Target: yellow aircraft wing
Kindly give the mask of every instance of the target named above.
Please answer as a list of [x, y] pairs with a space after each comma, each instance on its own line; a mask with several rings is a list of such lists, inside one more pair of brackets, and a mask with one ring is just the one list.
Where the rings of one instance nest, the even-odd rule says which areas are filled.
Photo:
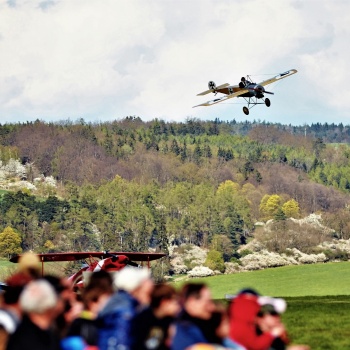
[[296, 69], [292, 69], [290, 70], [275, 76], [262, 82], [258, 84], [264, 86], [265, 86], [269, 84], [273, 83], [277, 81], [285, 78], [298, 72], [297, 71]]
[[242, 89], [238, 91], [229, 95], [228, 95], [212, 100], [206, 102], [192, 107], [193, 108], [201, 106], [210, 106], [221, 102], [235, 97], [239, 96], [248, 92], [250, 90], [246, 89]]
[[222, 88], [228, 87], [230, 85], [229, 83], [225, 83], [225, 84], [220, 85], [214, 88], [215, 89], [210, 89], [205, 91], [198, 94], [196, 95], [198, 96], [207, 95], [205, 94], [211, 93], [216, 91], [214, 90], [218, 90]]

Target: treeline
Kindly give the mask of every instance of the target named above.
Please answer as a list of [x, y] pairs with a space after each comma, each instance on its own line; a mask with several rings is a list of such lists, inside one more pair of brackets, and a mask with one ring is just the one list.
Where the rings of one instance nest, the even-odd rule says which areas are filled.
[[[346, 142], [349, 127], [317, 124], [306, 127], [295, 127], [256, 122], [229, 122], [188, 119], [185, 123], [166, 122], [159, 119], [144, 123], [140, 118], [128, 117], [122, 120], [102, 123], [87, 123], [83, 120], [77, 122], [9, 124], [0, 126], [0, 159], [3, 164], [14, 158], [20, 158], [28, 171], [22, 178], [32, 183], [41, 174], [54, 177], [60, 185], [47, 197], [37, 197], [31, 190], [2, 193], [0, 204], [0, 231], [10, 226], [21, 236], [21, 248], [38, 251], [99, 250], [143, 250], [149, 247], [165, 250], [168, 245], [186, 242], [206, 246], [219, 234], [228, 237], [235, 250], [253, 233], [255, 221], [273, 218], [282, 220], [288, 217], [299, 217], [314, 212], [324, 212], [328, 224], [336, 230], [340, 239], [350, 236], [346, 221], [350, 218], [347, 207], [350, 188], [349, 148], [347, 144], [328, 144], [332, 132], [343, 135], [341, 142]], [[325, 131], [325, 137], [318, 137]]]

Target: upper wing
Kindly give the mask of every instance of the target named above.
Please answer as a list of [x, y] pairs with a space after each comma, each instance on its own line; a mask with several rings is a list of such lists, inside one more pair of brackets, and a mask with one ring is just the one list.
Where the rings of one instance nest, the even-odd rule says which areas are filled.
[[290, 70], [285, 72], [278, 75], [274, 77], [261, 82], [259, 85], [265, 86], [272, 83], [290, 76], [298, 72], [297, 71], [296, 69], [292, 69]]
[[232, 94], [228, 95], [212, 100], [206, 102], [195, 106], [192, 107], [194, 108], [200, 106], [210, 106], [224, 101], [232, 98], [237, 97], [246, 93], [249, 92], [248, 89], [242, 89]]
[[[146, 253], [130, 252], [68, 252], [66, 253], [55, 253], [37, 254], [41, 262], [54, 261], [73, 261], [86, 259], [90, 257], [94, 257], [102, 259], [109, 257], [112, 255], [122, 255], [127, 257], [131, 260], [136, 261], [150, 261], [158, 259], [167, 255], [163, 253], [152, 253], [144, 252]], [[17, 263], [21, 255], [15, 255], [9, 260], [12, 262]]]
[[205, 91], [198, 94], [196, 95], [198, 96], [205, 95], [209, 93], [214, 92], [216, 90], [218, 90], [226, 87], [230, 85], [229, 83], [226, 83], [218, 86], [214, 89], [210, 89]]

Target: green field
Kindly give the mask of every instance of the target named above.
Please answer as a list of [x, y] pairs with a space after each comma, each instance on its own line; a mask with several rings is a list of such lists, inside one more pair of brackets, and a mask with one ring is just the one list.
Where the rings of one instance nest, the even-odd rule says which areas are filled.
[[[288, 306], [283, 318], [293, 343], [306, 344], [310, 345], [312, 349], [327, 350], [325, 349], [339, 350], [350, 349], [350, 262], [292, 266], [228, 275], [222, 275], [192, 280], [190, 281], [203, 281], [209, 285], [215, 299], [222, 299], [227, 294], [234, 294], [243, 288], [250, 287], [256, 289], [259, 293], [264, 295], [284, 297], [287, 301]], [[175, 284], [180, 286], [184, 280]]]
[[251, 287], [257, 289], [261, 294], [275, 296], [288, 297], [311, 296], [342, 295], [350, 295], [350, 262], [342, 262], [338, 263], [314, 264], [310, 265], [290, 266], [228, 275], [220, 275], [197, 280], [205, 281], [211, 288], [214, 298], [219, 299], [225, 297], [226, 294], [234, 294], [242, 288]]

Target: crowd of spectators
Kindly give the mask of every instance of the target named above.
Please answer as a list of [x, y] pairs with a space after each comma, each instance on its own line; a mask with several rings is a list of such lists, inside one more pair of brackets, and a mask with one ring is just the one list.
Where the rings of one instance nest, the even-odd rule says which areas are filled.
[[19, 270], [6, 280], [6, 289], [1, 293], [0, 314], [0, 350], [164, 350], [211, 350], [216, 349], [257, 350], [306, 350], [310, 347], [303, 345], [291, 345], [284, 325], [281, 320], [281, 315], [286, 309], [285, 300], [260, 296], [254, 289], [244, 289], [227, 302], [218, 302], [213, 300], [210, 288], [204, 283], [186, 283], [178, 290], [166, 283], [154, 284], [148, 269], [127, 267], [113, 274], [102, 270], [91, 274], [80, 293], [76, 293], [66, 278], [62, 278], [51, 275], [41, 276], [35, 255], [26, 254], [19, 266]]

